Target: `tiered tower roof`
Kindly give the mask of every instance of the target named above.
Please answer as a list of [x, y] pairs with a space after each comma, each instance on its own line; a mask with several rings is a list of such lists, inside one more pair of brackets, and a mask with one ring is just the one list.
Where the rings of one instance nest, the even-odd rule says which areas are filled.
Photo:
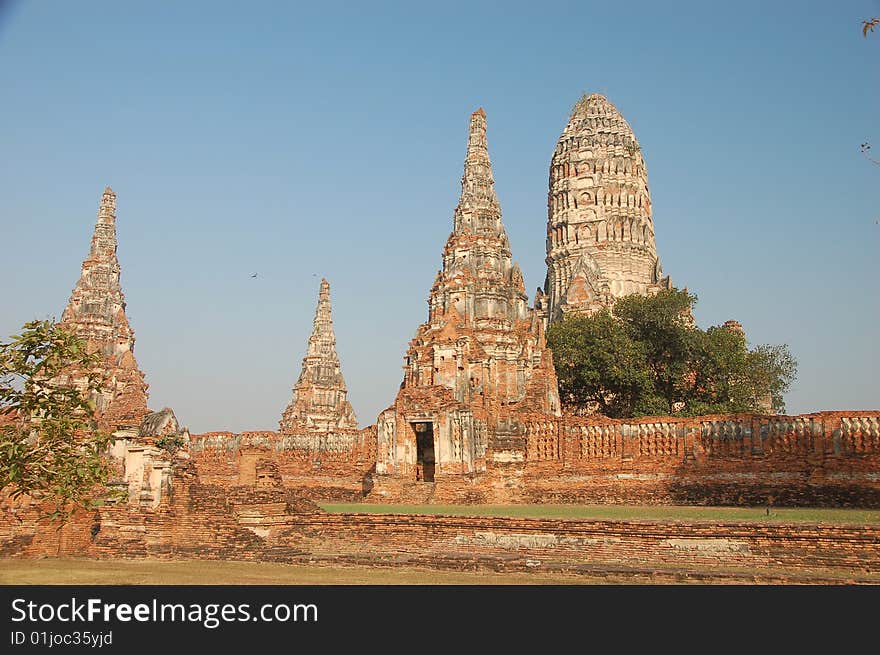
[[551, 355], [545, 344], [542, 321], [529, 306], [520, 269], [511, 259], [510, 247], [495, 189], [486, 136], [486, 113], [480, 108], [471, 114], [460, 198], [453, 215], [453, 229], [443, 249], [441, 266], [430, 292], [428, 321], [419, 326], [405, 354], [404, 379], [393, 406], [381, 414], [377, 422], [377, 473], [430, 482], [435, 476], [486, 470], [487, 461], [522, 461], [523, 455], [522, 437], [517, 434], [521, 421], [530, 416], [560, 413], [557, 383]]
[[324, 433], [357, 429], [357, 421], [352, 407], [347, 398], [347, 390], [336, 349], [336, 343], [331, 314], [330, 287], [326, 279], [321, 280], [318, 303], [306, 355], [303, 359], [301, 373], [293, 389], [293, 397], [283, 413], [278, 430], [285, 434]]
[[[104, 362], [104, 373], [107, 379], [104, 392], [95, 400], [104, 426], [113, 429], [138, 426], [142, 417], [147, 414], [147, 384], [134, 356], [135, 337], [126, 314], [126, 304], [120, 281], [121, 268], [117, 257], [116, 216], [116, 194], [107, 186], [102, 195], [89, 254], [82, 264], [81, 275], [64, 310], [60, 324], [84, 340], [90, 349], [100, 353]], [[76, 384], [78, 376], [72, 371], [71, 378]]]
[[481, 108], [471, 114], [460, 197], [453, 216], [453, 229], [443, 249], [442, 265], [429, 294], [429, 320], [419, 328], [406, 356], [407, 366], [404, 388], [439, 386], [451, 389], [457, 401], [479, 411], [497, 412], [501, 407], [519, 403], [527, 396], [533, 369], [542, 367], [543, 335], [533, 319], [519, 266], [512, 262], [510, 246], [496, 193], [487, 143], [485, 111]]
[[547, 278], [545, 284], [550, 321], [567, 312], [591, 312], [611, 304], [615, 298], [634, 293], [647, 294], [653, 289], [669, 286], [668, 278], [664, 280], [655, 244], [651, 199], [648, 188], [646, 165], [638, 142], [631, 128], [615, 106], [600, 94], [584, 95], [575, 106], [559, 140], [551, 162], [548, 201], [547, 250]]
[[447, 241], [442, 254], [442, 265], [430, 294], [430, 322], [434, 323], [453, 308], [466, 325], [510, 327], [515, 321], [527, 318], [527, 298], [519, 266], [512, 263], [508, 237], [502, 221], [500, 205], [496, 194], [487, 144], [485, 111], [481, 108], [471, 114], [467, 148], [461, 185], [461, 195], [453, 215], [453, 230]]

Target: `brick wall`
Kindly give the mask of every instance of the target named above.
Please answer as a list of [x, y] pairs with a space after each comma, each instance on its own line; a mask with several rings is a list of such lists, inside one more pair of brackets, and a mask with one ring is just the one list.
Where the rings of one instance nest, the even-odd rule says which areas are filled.
[[509, 502], [550, 502], [672, 504], [757, 505], [880, 507], [880, 411], [824, 412], [800, 416], [718, 415], [687, 418], [653, 417], [626, 421], [588, 417], [567, 417], [526, 423], [523, 430], [527, 442], [524, 466], [495, 467], [488, 478], [518, 479], [521, 484], [510, 484]]
[[[644, 576], [654, 579], [679, 578], [766, 580], [867, 581], [880, 572], [880, 526], [787, 523], [705, 522], [558, 519], [516, 519], [492, 517], [444, 517], [409, 515], [326, 514], [297, 494], [282, 488], [224, 487], [199, 483], [190, 464], [175, 471], [174, 493], [153, 511], [126, 506], [109, 507], [96, 514], [80, 514], [60, 532], [26, 521], [11, 523], [7, 504], [0, 525], [0, 554], [9, 557], [73, 556], [103, 558], [201, 559], [271, 561], [320, 565], [414, 566], [462, 570], [536, 570]], [[19, 507], [19, 519], [34, 508]]]
[[344, 450], [298, 448], [291, 437], [272, 432], [215, 432], [192, 435], [189, 450], [198, 468], [200, 480], [204, 483], [228, 487], [253, 484], [256, 462], [261, 459], [269, 459], [275, 462], [285, 486], [303, 493], [314, 499], [345, 501], [358, 501], [369, 491], [370, 472], [375, 465], [376, 427], [371, 426], [346, 436]]
[[[190, 448], [203, 483], [230, 486], [253, 483], [254, 462], [263, 457], [275, 460], [285, 485], [318, 500], [418, 503], [550, 503], [683, 504], [880, 507], [880, 411], [857, 412], [823, 412], [801, 416], [717, 415], [694, 417], [648, 417], [629, 421], [592, 417], [554, 417], [539, 413], [524, 414], [524, 419], [510, 425], [504, 435], [489, 434], [489, 452], [481, 472], [462, 474], [438, 472], [434, 484], [419, 483], [403, 469], [391, 475], [376, 475], [376, 426], [359, 431], [353, 447], [343, 451], [293, 448], [274, 432], [194, 434]], [[495, 456], [501, 442], [506, 450], [518, 449], [522, 456], [506, 462]]]

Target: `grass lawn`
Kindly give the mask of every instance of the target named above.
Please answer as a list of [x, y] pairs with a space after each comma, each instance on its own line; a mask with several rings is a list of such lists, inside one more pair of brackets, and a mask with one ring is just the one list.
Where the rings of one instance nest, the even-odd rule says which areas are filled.
[[544, 518], [620, 519], [631, 520], [669, 520], [692, 521], [700, 520], [774, 522], [803, 522], [849, 524], [880, 524], [880, 510], [801, 508], [772, 508], [768, 516], [765, 508], [675, 506], [557, 505], [402, 505], [395, 504], [319, 503], [324, 510], [333, 513], [368, 513], [490, 516]]

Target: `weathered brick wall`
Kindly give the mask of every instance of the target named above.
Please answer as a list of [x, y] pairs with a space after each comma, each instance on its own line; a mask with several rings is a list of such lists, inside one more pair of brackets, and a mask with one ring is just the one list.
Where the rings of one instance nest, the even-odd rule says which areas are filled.
[[79, 556], [105, 558], [202, 559], [272, 561], [321, 565], [357, 564], [372, 566], [410, 565], [461, 570], [539, 570], [650, 576], [655, 579], [698, 576], [708, 580], [729, 578], [777, 580], [868, 580], [880, 573], [879, 526], [726, 522], [628, 521], [398, 515], [325, 514], [290, 490], [253, 487], [222, 487], [197, 483], [192, 466], [175, 472], [174, 492], [155, 512], [126, 506], [104, 508], [99, 515], [81, 515], [60, 533], [27, 522], [0, 522], [0, 548], [5, 557]]
[[292, 437], [274, 432], [216, 432], [192, 435], [189, 450], [198, 468], [200, 480], [204, 483], [227, 487], [254, 484], [256, 462], [261, 459], [269, 459], [275, 462], [285, 486], [302, 492], [315, 499], [346, 501], [361, 500], [369, 490], [369, 475], [375, 463], [376, 443], [376, 427], [372, 426], [345, 436], [345, 449], [307, 449], [298, 447]]
[[[389, 476], [375, 474], [377, 434], [375, 426], [359, 431], [353, 448], [346, 450], [311, 450], [293, 447], [275, 432], [211, 433], [193, 436], [190, 448], [203, 483], [229, 486], [253, 483], [254, 463], [262, 457], [275, 461], [285, 484], [315, 499], [346, 501], [360, 500], [407, 503], [548, 503], [687, 504], [880, 507], [880, 411], [824, 412], [800, 416], [718, 415], [695, 417], [649, 417], [627, 421], [593, 417], [554, 417], [538, 413], [526, 414], [526, 419], [503, 435], [490, 434], [485, 472], [462, 474], [440, 470], [433, 484], [418, 483], [402, 469]], [[521, 451], [520, 461], [504, 461], [494, 455], [500, 449]]]
[[824, 412], [800, 416], [718, 415], [685, 418], [655, 417], [624, 421], [594, 417], [539, 418], [523, 425], [527, 455], [522, 465], [493, 466], [488, 470], [484, 487], [493, 490], [496, 502], [541, 502], [756, 505], [880, 507], [880, 411]]
[[78, 511], [62, 524], [46, 519], [47, 506], [42, 507], [26, 498], [12, 500], [4, 496], [0, 502], [0, 557], [18, 556], [31, 557], [50, 557], [74, 554], [85, 554], [90, 550], [95, 526], [100, 524], [101, 515], [90, 512]]
[[409, 562], [460, 568], [575, 568], [580, 565], [614, 564], [691, 567], [695, 565], [734, 567], [837, 568], [866, 572], [880, 571], [880, 556], [877, 549], [878, 528], [806, 525], [760, 525], [737, 523], [696, 523], [530, 519], [512, 519], [492, 517], [358, 516], [318, 515], [277, 532], [279, 541], [292, 540], [315, 555], [355, 561]]

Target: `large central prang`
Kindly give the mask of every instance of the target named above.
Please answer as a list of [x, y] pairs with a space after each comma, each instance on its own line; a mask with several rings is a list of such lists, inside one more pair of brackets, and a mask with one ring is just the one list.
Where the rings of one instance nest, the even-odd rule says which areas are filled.
[[442, 252], [442, 266], [430, 291], [428, 321], [419, 327], [405, 355], [404, 379], [394, 405], [381, 414], [378, 421], [378, 451], [376, 473], [430, 482], [437, 476], [485, 471], [487, 461], [522, 461], [525, 445], [517, 438], [516, 419], [530, 413], [559, 415], [558, 390], [551, 357], [545, 345], [542, 321], [529, 305], [520, 267], [512, 262], [509, 241], [502, 220], [487, 147], [485, 111], [478, 109], [471, 117], [460, 199], [454, 213], [454, 226]]
[[551, 324], [569, 313], [590, 314], [613, 305], [615, 299], [631, 294], [649, 295], [671, 287], [671, 280], [664, 276], [656, 250], [652, 204], [648, 186], [646, 164], [633, 130], [615, 106], [599, 94], [584, 95], [575, 106], [558, 142], [550, 165], [546, 251], [547, 275], [543, 292], [547, 296], [536, 299]]

